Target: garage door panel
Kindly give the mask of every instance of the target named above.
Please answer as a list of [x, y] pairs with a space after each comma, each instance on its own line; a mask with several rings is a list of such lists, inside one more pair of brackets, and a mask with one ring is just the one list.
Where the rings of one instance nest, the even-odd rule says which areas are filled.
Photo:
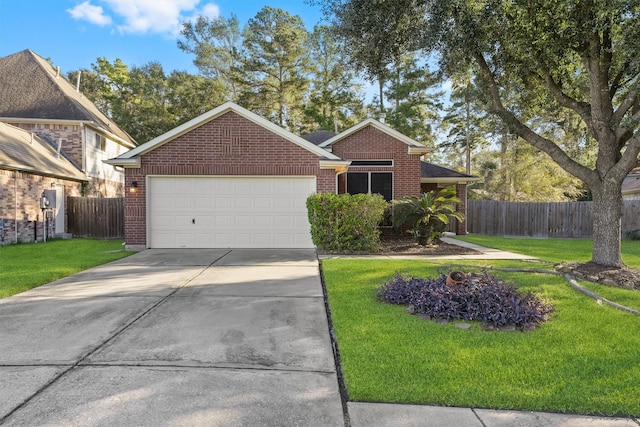
[[270, 209], [272, 205], [271, 200], [270, 198], [260, 197], [256, 197], [254, 200], [254, 205], [255, 209]]
[[[234, 203], [232, 198], [230, 197], [220, 196], [216, 196], [213, 201], [213, 205], [214, 209], [233, 209]], [[214, 194], [219, 194], [217, 193], [211, 193]]]
[[306, 198], [315, 191], [315, 177], [150, 177], [148, 185], [148, 243], [150, 247], [193, 247], [258, 248], [263, 247], [312, 248], [306, 205]]
[[259, 215], [254, 217], [254, 224], [255, 226], [260, 228], [269, 227], [272, 225], [272, 217], [270, 216], [263, 215]]

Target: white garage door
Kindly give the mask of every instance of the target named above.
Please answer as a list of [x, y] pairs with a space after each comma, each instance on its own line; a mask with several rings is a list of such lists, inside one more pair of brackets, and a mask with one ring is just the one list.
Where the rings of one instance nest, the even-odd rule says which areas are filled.
[[152, 248], [313, 248], [311, 237], [306, 206], [306, 198], [316, 190], [315, 177], [187, 177], [164, 176], [149, 178], [147, 192], [148, 246]]

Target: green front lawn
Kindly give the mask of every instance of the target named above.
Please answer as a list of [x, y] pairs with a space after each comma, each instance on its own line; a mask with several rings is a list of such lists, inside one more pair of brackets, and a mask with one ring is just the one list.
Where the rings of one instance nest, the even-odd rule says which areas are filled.
[[105, 241], [85, 239], [73, 239], [71, 240], [53, 240], [42, 243], [0, 246], [0, 298], [4, 298], [81, 271], [102, 264], [130, 255], [133, 252], [125, 252], [122, 245], [122, 241]]
[[[566, 261], [585, 262], [590, 260], [593, 244], [591, 239], [539, 239], [509, 238], [488, 236], [468, 235], [466, 236], [456, 236], [457, 239], [484, 246], [532, 256], [552, 262], [561, 262]], [[640, 268], [640, 240], [622, 240], [622, 254], [623, 260], [627, 265]]]
[[[486, 332], [476, 323], [468, 330], [457, 329], [454, 323], [440, 324], [407, 314], [404, 307], [379, 303], [374, 296], [378, 287], [398, 272], [425, 277], [437, 276], [447, 266], [446, 262], [412, 260], [325, 259], [322, 264], [344, 376], [350, 399], [357, 401], [375, 401], [616, 415], [640, 415], [640, 366], [638, 362], [640, 343], [640, 317], [602, 305], [569, 287], [561, 276], [527, 273], [495, 273], [524, 290], [532, 290], [550, 300], [556, 309], [551, 320], [532, 332]], [[574, 260], [565, 256], [574, 255], [589, 259], [589, 242], [507, 239], [515, 246], [500, 248], [540, 256], [551, 253], [563, 260]], [[591, 289], [610, 299], [635, 308], [640, 308], [640, 296], [637, 292], [589, 284]], [[495, 267], [533, 266], [525, 262], [491, 261]], [[488, 261], [478, 261], [474, 265], [483, 266]], [[629, 254], [625, 252], [625, 259], [631, 264]]]

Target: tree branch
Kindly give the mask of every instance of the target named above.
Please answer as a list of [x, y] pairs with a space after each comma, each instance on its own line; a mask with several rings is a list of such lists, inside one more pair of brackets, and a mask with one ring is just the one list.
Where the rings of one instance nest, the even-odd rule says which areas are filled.
[[609, 172], [615, 178], [622, 180], [628, 173], [638, 162], [638, 156], [640, 153], [640, 131], [638, 131], [630, 138], [620, 159]]
[[624, 75], [629, 68], [631, 64], [631, 60], [627, 59], [615, 77], [611, 84], [609, 92], [610, 97], [613, 99], [617, 92], [617, 91], [621, 86], [622, 79]]
[[612, 126], [618, 126], [621, 122], [623, 118], [630, 108], [634, 105], [637, 100], [640, 93], [640, 85], [628, 93], [623, 101], [618, 108], [614, 113], [612, 117]]
[[561, 85], [558, 84], [548, 72], [549, 71], [544, 70], [542, 79], [549, 90], [562, 107], [568, 108], [576, 112], [590, 128], [591, 122], [591, 116], [590, 105], [585, 102], [581, 102], [569, 96], [563, 92]]
[[474, 57], [480, 69], [482, 77], [487, 85], [497, 114], [503, 119], [511, 131], [524, 139], [533, 146], [547, 154], [559, 165], [568, 172], [592, 186], [597, 185], [598, 176], [595, 172], [575, 161], [554, 142], [539, 135], [523, 123], [511, 112], [506, 109], [503, 105], [497, 84], [491, 71], [482, 54], [475, 52]]

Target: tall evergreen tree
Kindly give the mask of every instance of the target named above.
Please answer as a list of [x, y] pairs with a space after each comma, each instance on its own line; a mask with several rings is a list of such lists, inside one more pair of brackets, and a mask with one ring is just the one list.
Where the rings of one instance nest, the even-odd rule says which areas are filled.
[[310, 71], [311, 89], [309, 100], [304, 111], [307, 131], [322, 129], [330, 131], [341, 131], [355, 124], [365, 118], [362, 90], [361, 86], [356, 80], [355, 70], [349, 65], [343, 45], [335, 35], [330, 26], [316, 26], [308, 39], [308, 50], [310, 57], [311, 73]]
[[195, 22], [185, 22], [181, 31], [183, 38], [176, 43], [182, 51], [195, 55], [194, 64], [203, 76], [210, 78], [217, 79], [225, 85], [225, 99], [237, 102], [244, 88], [238, 74], [242, 66], [244, 55], [242, 43], [242, 33], [238, 19], [234, 14], [229, 18], [210, 18], [199, 16]]
[[267, 6], [258, 12], [255, 17], [249, 20], [243, 31], [243, 44], [246, 54], [243, 60], [240, 80], [246, 89], [240, 97], [239, 102], [251, 110], [268, 118], [279, 125], [296, 132], [302, 124], [302, 112], [309, 86], [308, 72], [310, 67], [306, 42], [308, 34], [300, 17], [291, 15], [284, 10], [272, 8]]

